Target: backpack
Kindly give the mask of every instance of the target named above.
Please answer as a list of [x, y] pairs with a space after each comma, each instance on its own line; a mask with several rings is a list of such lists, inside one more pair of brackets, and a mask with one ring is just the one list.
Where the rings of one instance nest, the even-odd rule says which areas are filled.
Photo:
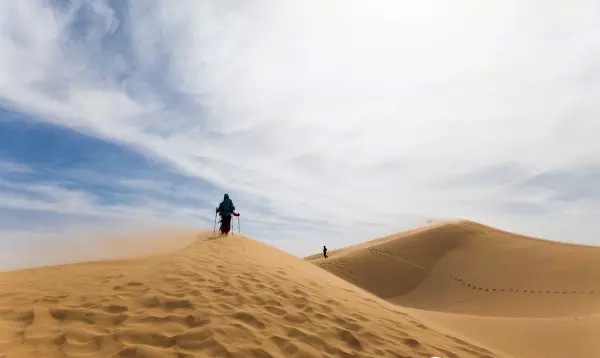
[[231, 216], [234, 210], [233, 202], [229, 199], [226, 200], [224, 200], [221, 204], [221, 214], [224, 215]]

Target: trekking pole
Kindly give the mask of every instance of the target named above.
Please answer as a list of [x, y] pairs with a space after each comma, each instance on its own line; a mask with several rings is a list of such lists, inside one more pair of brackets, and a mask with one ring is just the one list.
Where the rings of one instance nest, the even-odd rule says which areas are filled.
[[216, 226], [217, 214], [215, 211], [214, 227], [213, 232], [213, 236], [216, 236]]

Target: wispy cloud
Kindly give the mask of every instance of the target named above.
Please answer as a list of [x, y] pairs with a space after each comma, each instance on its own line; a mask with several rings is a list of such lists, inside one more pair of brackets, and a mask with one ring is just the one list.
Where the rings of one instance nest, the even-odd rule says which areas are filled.
[[[0, 103], [16, 111], [129, 147], [188, 177], [198, 178], [231, 193], [247, 211], [264, 219], [292, 218], [308, 223], [320, 220], [357, 226], [383, 222], [364, 235], [387, 232], [409, 217], [468, 217], [554, 238], [556, 233], [513, 219], [520, 210], [543, 215], [571, 210], [544, 195], [543, 188], [529, 189], [519, 185], [537, 174], [597, 165], [600, 151], [597, 97], [600, 89], [595, 70], [600, 42], [596, 2], [582, 0], [566, 4], [542, 1], [423, 1], [417, 3], [346, 1], [288, 3], [220, 1], [133, 2], [76, 1], [61, 5], [45, 1], [10, 2], [0, 5]], [[130, 178], [120, 184], [158, 194], [186, 195], [176, 187], [148, 178]], [[75, 205], [88, 205], [92, 198], [65, 193]], [[581, 186], [581, 181], [569, 181], [571, 187]]]
[[0, 159], [0, 173], [8, 174], [9, 173], [28, 173], [32, 171], [31, 168], [26, 165], [20, 163], [16, 163], [11, 161], [7, 161]]

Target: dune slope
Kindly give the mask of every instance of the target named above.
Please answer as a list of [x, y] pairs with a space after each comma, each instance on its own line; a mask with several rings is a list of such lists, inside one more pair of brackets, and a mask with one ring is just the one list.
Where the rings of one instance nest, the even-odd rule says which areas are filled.
[[330, 252], [328, 260], [319, 255], [309, 256], [307, 260], [376, 295], [400, 306], [412, 308], [412, 314], [435, 326], [474, 340], [481, 344], [517, 357], [553, 357], [558, 351], [567, 354], [597, 352], [598, 345], [590, 332], [600, 332], [600, 248], [547, 241], [507, 232], [469, 221], [456, 221], [437, 224]]
[[510, 233], [468, 221], [460, 221], [440, 224], [368, 242], [344, 249], [331, 251], [327, 260], [318, 255], [306, 258], [317, 265], [385, 299], [403, 306], [448, 312], [507, 317], [551, 317], [594, 314], [600, 311], [600, 248], [552, 242]]
[[63, 265], [0, 273], [0, 357], [319, 357], [497, 357], [494, 353], [428, 327], [396, 307], [307, 262], [252, 240], [239, 236], [216, 238], [201, 236], [194, 244], [182, 250], [142, 258]]

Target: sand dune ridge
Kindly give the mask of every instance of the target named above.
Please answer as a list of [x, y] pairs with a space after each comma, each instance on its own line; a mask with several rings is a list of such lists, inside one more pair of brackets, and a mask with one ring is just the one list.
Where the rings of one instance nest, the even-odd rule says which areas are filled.
[[594, 356], [600, 349], [600, 344], [594, 335], [600, 331], [600, 247], [554, 242], [512, 233], [470, 221], [458, 220], [440, 223], [328, 252], [329, 259], [323, 259], [321, 254], [305, 258], [318, 266], [412, 313], [435, 327], [448, 331], [514, 357], [536, 357]]
[[201, 234], [193, 245], [174, 252], [139, 258], [55, 266], [0, 273], [0, 357], [304, 357], [496, 357], [495, 353], [429, 327], [391, 304], [307, 262], [258, 242], [239, 236], [215, 238]]

